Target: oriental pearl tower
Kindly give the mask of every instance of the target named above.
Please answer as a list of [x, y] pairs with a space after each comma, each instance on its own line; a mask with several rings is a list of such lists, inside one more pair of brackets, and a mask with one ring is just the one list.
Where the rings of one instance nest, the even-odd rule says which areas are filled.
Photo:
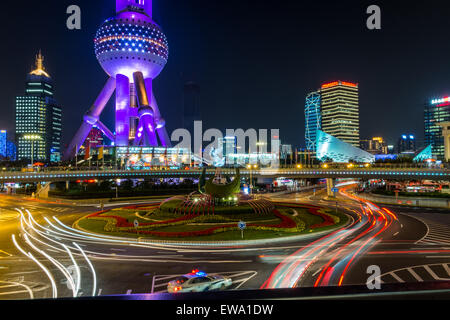
[[[92, 106], [83, 117], [83, 122], [68, 147], [64, 156], [65, 161], [72, 158], [84, 142], [93, 127], [97, 128], [118, 147], [123, 146], [170, 147], [170, 141], [165, 126], [165, 122], [160, 113], [152, 88], [152, 82], [162, 71], [167, 62], [169, 51], [167, 39], [162, 30], [152, 19], [152, 0], [116, 0], [116, 16], [105, 21], [97, 31], [94, 43], [96, 56], [104, 71], [109, 75], [109, 79]], [[115, 134], [100, 121], [100, 116], [107, 103], [115, 92]]]

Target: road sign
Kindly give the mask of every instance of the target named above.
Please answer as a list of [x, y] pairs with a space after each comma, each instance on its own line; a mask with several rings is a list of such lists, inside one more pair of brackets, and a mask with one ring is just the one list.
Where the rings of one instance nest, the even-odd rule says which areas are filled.
[[339, 191], [338, 188], [332, 188], [332, 192], [336, 193], [337, 192]]
[[238, 226], [241, 231], [241, 237], [243, 240], [244, 236], [244, 229], [246, 229], [246, 222], [242, 221], [241, 220], [238, 224]]
[[134, 227], [137, 228], [139, 227], [139, 222], [136, 218], [134, 221]]

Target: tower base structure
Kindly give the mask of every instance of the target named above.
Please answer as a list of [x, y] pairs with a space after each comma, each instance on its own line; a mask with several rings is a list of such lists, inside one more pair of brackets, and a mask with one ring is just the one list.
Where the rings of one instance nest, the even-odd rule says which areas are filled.
[[[74, 158], [85, 141], [92, 128], [98, 128], [109, 139], [113, 142], [116, 147], [140, 146], [147, 147], [158, 147], [171, 148], [171, 143], [165, 125], [165, 121], [162, 117], [152, 89], [152, 79], [144, 79], [142, 72], [137, 72], [133, 73], [133, 83], [124, 75], [118, 74], [115, 78], [110, 77], [94, 103], [84, 116], [82, 124], [73, 138], [65, 152], [63, 160], [67, 161]], [[111, 132], [106, 125], [101, 122], [100, 117], [106, 105], [111, 98], [114, 92], [116, 92], [115, 127], [115, 133]]]

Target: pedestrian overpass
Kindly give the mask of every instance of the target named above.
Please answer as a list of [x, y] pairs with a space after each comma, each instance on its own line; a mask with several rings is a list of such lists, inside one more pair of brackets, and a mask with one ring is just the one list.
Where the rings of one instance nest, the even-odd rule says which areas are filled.
[[[338, 169], [332, 168], [262, 168], [260, 169], [241, 169], [241, 176], [248, 177], [251, 175], [256, 178], [277, 178], [282, 177], [296, 179], [324, 178], [328, 179], [347, 178], [368, 180], [369, 179], [402, 180], [432, 180], [437, 181], [450, 180], [450, 169], [428, 168], [362, 168], [350, 169], [342, 168]], [[66, 171], [60, 170], [36, 172], [8, 172], [6, 171], [0, 172], [0, 183], [33, 183], [67, 181], [90, 180], [133, 179], [174, 178], [198, 178], [201, 173], [201, 169], [190, 169], [186, 170], [176, 169], [164, 170], [166, 169], [155, 169], [151, 170], [80, 170]], [[221, 175], [235, 176], [235, 169], [231, 168], [221, 168]], [[213, 176], [216, 172], [216, 168], [208, 168], [205, 173], [209, 176]]]

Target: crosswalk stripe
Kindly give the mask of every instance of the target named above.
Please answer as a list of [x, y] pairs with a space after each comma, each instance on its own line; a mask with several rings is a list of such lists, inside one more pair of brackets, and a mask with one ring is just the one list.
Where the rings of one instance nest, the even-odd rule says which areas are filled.
[[392, 273], [388, 273], [399, 282], [403, 283], [406, 281], [404, 281], [398, 276], [393, 272], [390, 272]]
[[424, 268], [435, 280], [441, 280], [441, 278], [437, 276], [434, 272], [429, 266], [425, 265]]
[[442, 265], [449, 276], [450, 276], [450, 267], [449, 269], [448, 264], [444, 264]]
[[410, 273], [417, 281], [422, 282], [423, 282], [423, 279], [411, 268], [407, 268], [407, 269]]

